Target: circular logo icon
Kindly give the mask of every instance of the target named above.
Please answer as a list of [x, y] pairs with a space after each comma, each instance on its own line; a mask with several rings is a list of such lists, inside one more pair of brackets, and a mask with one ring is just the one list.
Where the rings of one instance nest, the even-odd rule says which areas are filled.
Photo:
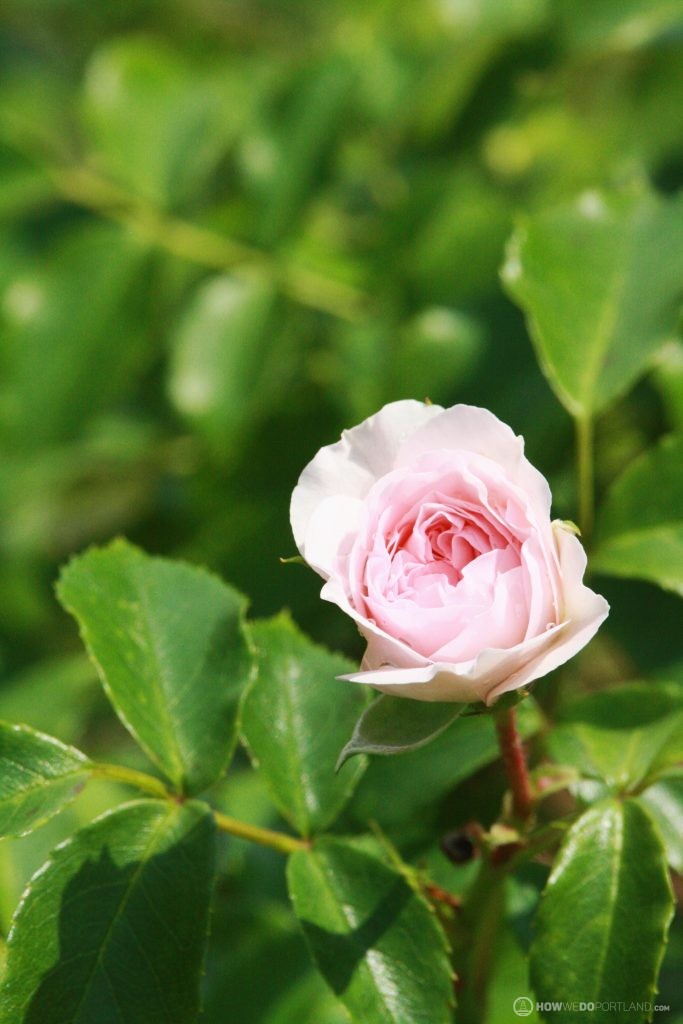
[[532, 1000], [527, 997], [519, 997], [513, 1001], [513, 1009], [516, 1015], [520, 1017], [527, 1017], [533, 1012], [534, 1006]]

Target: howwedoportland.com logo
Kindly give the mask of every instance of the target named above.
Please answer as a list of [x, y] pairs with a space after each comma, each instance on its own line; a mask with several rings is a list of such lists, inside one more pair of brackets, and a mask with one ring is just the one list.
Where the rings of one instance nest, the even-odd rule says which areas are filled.
[[624, 1001], [596, 1002], [572, 1002], [554, 1001], [534, 1002], [530, 997], [522, 996], [515, 999], [512, 1005], [515, 1014], [519, 1017], [529, 1017], [535, 1010], [544, 1013], [555, 1012], [592, 1013], [597, 1010], [602, 1011], [628, 1013], [638, 1013], [641, 1020], [644, 1013], [648, 1020], [653, 1011], [668, 1011], [670, 1007], [662, 1005], [653, 1005], [648, 1002], [636, 1002], [628, 1003]]

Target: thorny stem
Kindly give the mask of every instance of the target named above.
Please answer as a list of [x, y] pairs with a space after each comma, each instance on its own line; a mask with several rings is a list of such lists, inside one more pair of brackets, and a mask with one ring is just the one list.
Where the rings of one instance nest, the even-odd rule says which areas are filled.
[[525, 753], [517, 727], [515, 708], [507, 708], [495, 714], [496, 728], [500, 750], [512, 795], [514, 817], [521, 823], [526, 822], [531, 815], [533, 807], [533, 800]]
[[[246, 823], [213, 809], [214, 820], [219, 830], [273, 849], [286, 854], [309, 848], [309, 843], [305, 840], [279, 832]], [[179, 799], [178, 795], [169, 791], [161, 780], [142, 772], [119, 765], [98, 763], [91, 766], [91, 772], [94, 777], [103, 778], [129, 785], [157, 798], [175, 801]]]

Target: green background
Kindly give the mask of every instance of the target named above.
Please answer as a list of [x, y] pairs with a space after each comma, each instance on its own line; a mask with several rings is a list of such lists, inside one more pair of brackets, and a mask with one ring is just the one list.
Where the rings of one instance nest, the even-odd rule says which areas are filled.
[[[485, 405], [525, 436], [528, 456], [551, 481], [556, 516], [577, 518], [572, 425], [538, 368], [522, 314], [505, 295], [498, 273], [515, 220], [594, 189], [675, 194], [683, 183], [683, 8], [665, 0], [456, 0], [297, 2], [5, 0], [0, 26], [0, 717], [46, 730], [100, 758], [143, 763], [99, 691], [73, 624], [53, 597], [58, 566], [77, 550], [120, 533], [151, 552], [205, 564], [250, 596], [252, 614], [265, 617], [287, 607], [306, 633], [357, 660], [361, 641], [342, 613], [318, 600], [320, 581], [303, 567], [278, 562], [295, 551], [288, 524], [288, 495], [314, 451], [385, 402], [404, 397]], [[313, 973], [287, 901], [278, 855], [226, 842], [205, 987], [207, 1024], [236, 1020], [244, 1024], [334, 1024], [344, 1016]], [[681, 682], [681, 599], [650, 584], [595, 577], [594, 585], [609, 598], [613, 613], [588, 653], [535, 689], [548, 712], [573, 693], [647, 675]], [[635, 457], [683, 423], [683, 346], [671, 340], [629, 396], [603, 410], [597, 422], [597, 490], [600, 497]], [[102, 782], [33, 837], [0, 845], [0, 927], [4, 935], [24, 882], [57, 841], [120, 797]], [[406, 791], [402, 836], [417, 809], [435, 834], [483, 806], [494, 817], [501, 784], [484, 770], [466, 783], [434, 764], [435, 796], [427, 810]], [[273, 804], [240, 752], [225, 788], [224, 809], [266, 825], [277, 821]], [[511, 932], [500, 939], [503, 958], [489, 1024], [508, 1021], [510, 1000], [522, 994]], [[339, 829], [374, 816], [378, 797], [366, 784]], [[676, 1012], [671, 978], [681, 941], [673, 936], [660, 997]], [[430, 842], [418, 834], [414, 848], [426, 857]], [[665, 249], [657, 257], [668, 265], [676, 254]]]

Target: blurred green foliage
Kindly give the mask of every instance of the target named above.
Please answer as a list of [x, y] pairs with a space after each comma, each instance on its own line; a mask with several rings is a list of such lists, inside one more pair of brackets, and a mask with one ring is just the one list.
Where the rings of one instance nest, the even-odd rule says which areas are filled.
[[[307, 632], [356, 659], [361, 643], [344, 617], [318, 599], [318, 579], [277, 559], [294, 551], [287, 520], [289, 495], [302, 467], [319, 447], [387, 401], [407, 396], [482, 404], [525, 435], [528, 455], [551, 480], [557, 516], [575, 517], [572, 425], [537, 368], [521, 314], [505, 296], [497, 274], [516, 218], [597, 188], [674, 194], [683, 184], [683, 9], [677, 0], [349, 0], [345, 3], [271, 0], [4, 0], [0, 35], [0, 717], [44, 728], [100, 757], [139, 757], [103, 700], [52, 589], [60, 562], [91, 542], [123, 533], [149, 550], [205, 563], [250, 596], [254, 615], [271, 615], [286, 605]], [[310, 968], [286, 900], [278, 855], [226, 842], [205, 985], [207, 1024], [339, 1024], [341, 1011]], [[647, 673], [681, 681], [680, 599], [649, 584], [599, 580], [614, 613], [580, 666], [584, 690]], [[673, 339], [632, 394], [603, 413], [597, 423], [598, 493], [659, 436], [683, 424], [683, 345]], [[438, 758], [438, 782], [429, 807], [407, 786], [405, 821], [420, 812], [406, 849], [432, 861], [435, 829], [497, 804], [501, 785], [484, 767], [495, 754], [489, 738], [467, 783], [442, 744], [410, 756], [429, 779]], [[5, 930], [24, 883], [55, 842], [120, 798], [117, 788], [100, 782], [36, 836], [0, 844], [0, 923]], [[513, 905], [494, 974], [488, 1024], [509, 1022], [509, 991], [517, 996], [524, 967]], [[263, 825], [277, 819], [263, 785], [241, 760], [225, 785], [224, 808]], [[400, 787], [398, 768], [383, 761], [369, 770], [342, 827], [381, 811], [384, 787]], [[546, 710], [562, 704], [579, 677], [575, 664], [536, 688]], [[441, 865], [445, 883], [460, 891], [463, 871]], [[662, 990], [675, 1018], [675, 989]]]

